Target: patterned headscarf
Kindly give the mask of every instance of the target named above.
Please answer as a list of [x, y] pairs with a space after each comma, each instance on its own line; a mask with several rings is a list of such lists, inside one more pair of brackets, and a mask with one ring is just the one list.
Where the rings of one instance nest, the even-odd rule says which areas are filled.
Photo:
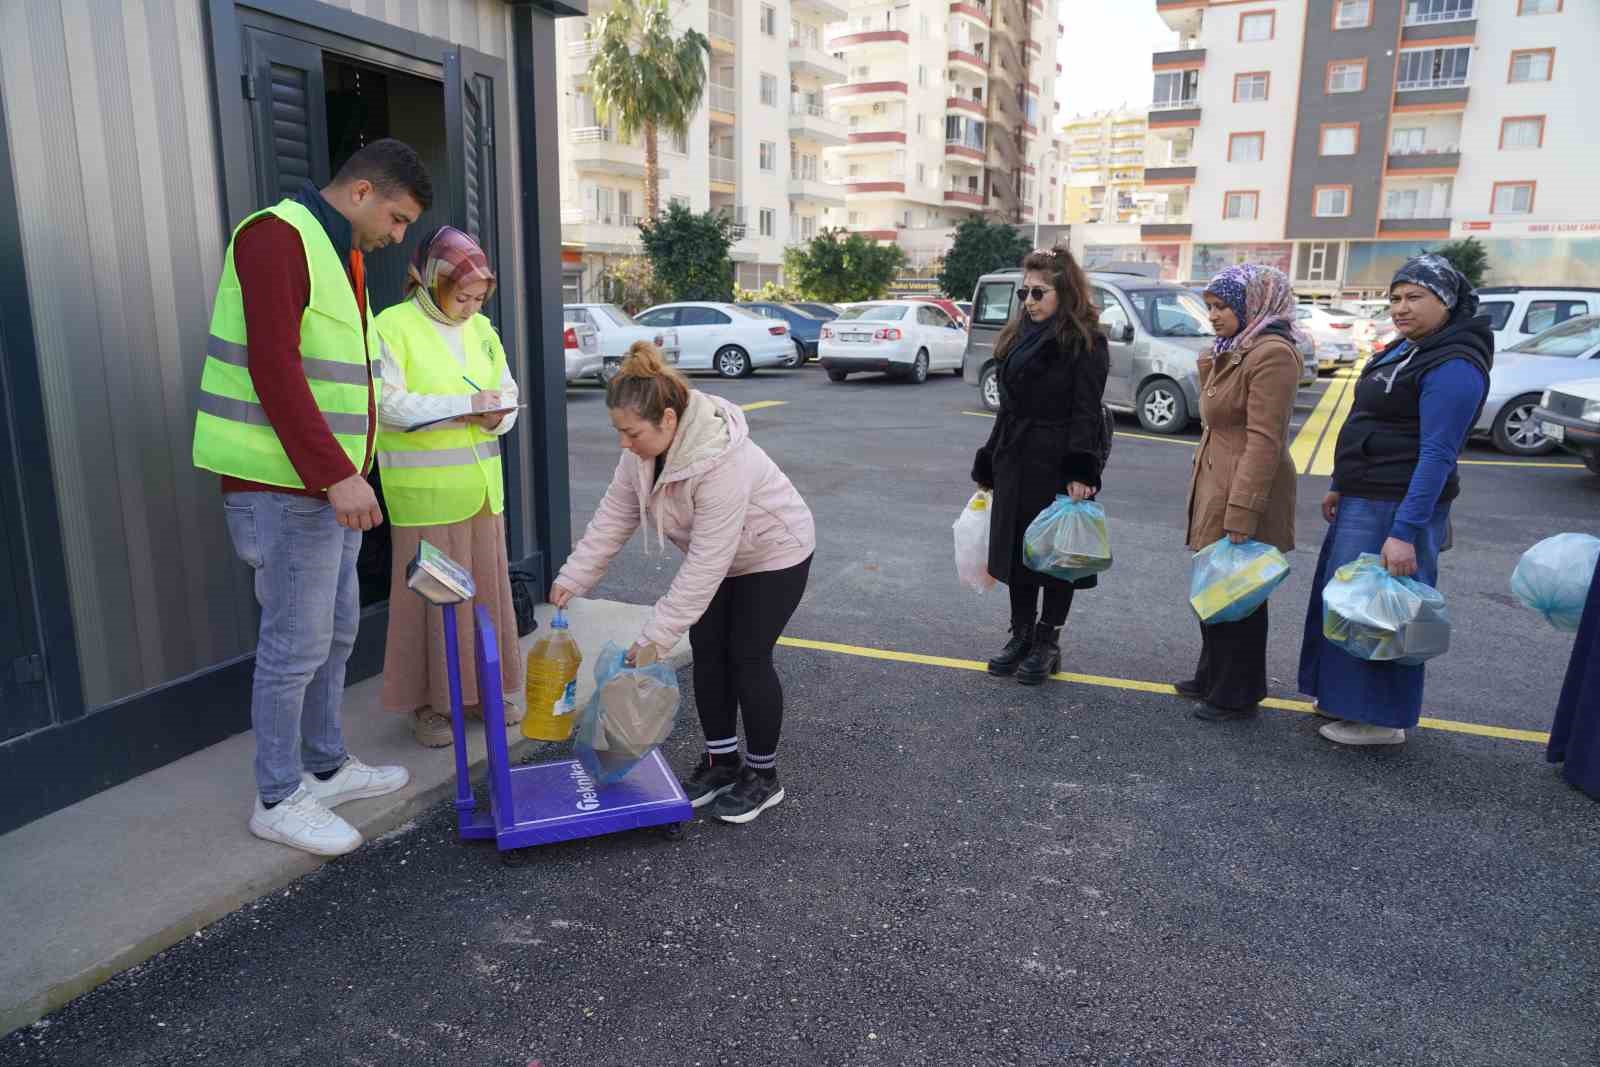
[[1391, 292], [1395, 285], [1406, 283], [1417, 285], [1431, 292], [1450, 310], [1454, 310], [1464, 291], [1471, 291], [1470, 282], [1447, 260], [1438, 254], [1426, 253], [1409, 259], [1393, 277], [1390, 287]]
[[1246, 345], [1274, 323], [1283, 323], [1298, 338], [1299, 332], [1295, 326], [1296, 303], [1291, 285], [1286, 275], [1274, 268], [1248, 263], [1227, 268], [1218, 274], [1204, 291], [1221, 299], [1234, 311], [1240, 324], [1240, 330], [1231, 337], [1217, 337], [1212, 350], [1219, 355]]
[[492, 294], [496, 280], [483, 249], [471, 237], [454, 227], [443, 226], [418, 244], [408, 269], [406, 292], [430, 318], [448, 325], [457, 325], [456, 321], [440, 310], [441, 288], [458, 286], [485, 279], [489, 284], [488, 294]]

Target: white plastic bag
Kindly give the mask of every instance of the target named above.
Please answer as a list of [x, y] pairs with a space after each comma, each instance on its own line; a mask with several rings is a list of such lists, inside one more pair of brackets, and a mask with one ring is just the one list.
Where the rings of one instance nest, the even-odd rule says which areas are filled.
[[1561, 533], [1540, 541], [1523, 554], [1512, 575], [1510, 588], [1522, 604], [1540, 613], [1559, 631], [1577, 632], [1600, 554], [1600, 538], [1580, 533]]
[[962, 585], [982, 593], [993, 587], [997, 582], [988, 572], [987, 567], [991, 516], [992, 494], [984, 489], [974, 493], [953, 525], [955, 557], [958, 577]]

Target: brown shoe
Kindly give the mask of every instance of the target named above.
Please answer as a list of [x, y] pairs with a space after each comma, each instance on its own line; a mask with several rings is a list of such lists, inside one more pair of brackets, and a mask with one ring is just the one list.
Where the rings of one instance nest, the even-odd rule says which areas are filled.
[[[518, 704], [509, 699], [503, 699], [503, 706], [504, 718], [507, 729], [520, 725], [525, 716], [525, 709]], [[483, 721], [483, 712], [480, 704], [464, 706], [464, 713], [467, 718], [479, 722]]]
[[412, 732], [415, 740], [422, 746], [432, 748], [449, 747], [453, 741], [452, 725], [449, 718], [437, 712], [428, 705], [414, 711]]

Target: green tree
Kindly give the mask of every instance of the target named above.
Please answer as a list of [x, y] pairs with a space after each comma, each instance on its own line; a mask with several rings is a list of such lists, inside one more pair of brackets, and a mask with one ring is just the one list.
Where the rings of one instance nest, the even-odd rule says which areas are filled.
[[938, 282], [943, 293], [951, 299], [964, 301], [972, 298], [978, 280], [983, 274], [996, 270], [1017, 267], [1030, 250], [1030, 241], [1012, 225], [998, 221], [991, 221], [980, 215], [974, 215], [965, 219], [957, 226], [951, 248], [945, 255]]
[[759, 291], [740, 288], [736, 290], [736, 299], [741, 302], [759, 301], [764, 302], [788, 303], [805, 299], [797, 288], [786, 285], [781, 286], [769, 281], [763, 284]]
[[619, 134], [628, 139], [642, 132], [645, 150], [644, 201], [645, 218], [656, 218], [660, 208], [658, 134], [662, 129], [680, 136], [686, 135], [688, 123], [699, 107], [707, 79], [706, 61], [711, 49], [707, 37], [694, 29], [686, 30], [681, 37], [674, 37], [668, 0], [620, 0], [597, 19], [589, 39], [599, 46], [589, 65], [591, 92], [597, 116], [603, 124], [615, 119]]
[[806, 245], [789, 247], [785, 253], [785, 271], [791, 285], [813, 299], [829, 302], [837, 302], [879, 299], [885, 294], [905, 262], [904, 251], [897, 245], [880, 245], [857, 233], [847, 234], [842, 228], [822, 231]]
[[606, 299], [632, 314], [671, 298], [664, 285], [656, 279], [650, 261], [643, 256], [628, 256], [608, 267], [602, 278], [602, 293]]
[[734, 287], [734, 265], [730, 256], [732, 222], [726, 214], [711, 212], [696, 214], [680, 204], [671, 204], [665, 212], [640, 224], [641, 240], [655, 280], [672, 300], [725, 301], [731, 299]]
[[1483, 284], [1489, 265], [1486, 247], [1473, 236], [1462, 240], [1453, 241], [1432, 250], [1447, 260], [1466, 277], [1470, 284], [1476, 288]]

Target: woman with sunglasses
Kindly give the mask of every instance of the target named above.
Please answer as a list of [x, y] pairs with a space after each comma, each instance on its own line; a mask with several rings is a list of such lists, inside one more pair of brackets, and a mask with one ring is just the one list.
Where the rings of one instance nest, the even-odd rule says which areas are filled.
[[1076, 590], [1096, 585], [1094, 575], [1071, 584], [1030, 570], [1022, 560], [1023, 537], [1029, 523], [1061, 493], [1083, 502], [1098, 493], [1108, 441], [1102, 401], [1109, 365], [1107, 342], [1101, 331], [1086, 275], [1066, 249], [1036, 250], [1024, 258], [1016, 309], [995, 343], [1000, 409], [987, 442], [976, 454], [971, 476], [980, 487], [993, 490], [988, 566], [989, 574], [1009, 587], [1011, 638], [987, 666], [991, 675], [1016, 677], [1023, 685], [1038, 685], [1060, 668], [1059, 638]]

